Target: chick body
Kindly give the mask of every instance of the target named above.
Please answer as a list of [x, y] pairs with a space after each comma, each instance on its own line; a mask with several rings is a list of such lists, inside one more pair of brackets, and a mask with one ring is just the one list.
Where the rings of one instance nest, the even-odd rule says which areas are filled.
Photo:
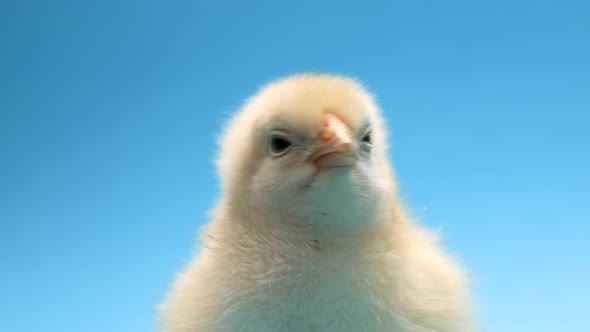
[[[452, 259], [439, 248], [433, 235], [418, 226], [407, 217], [398, 199], [395, 178], [386, 155], [386, 137], [383, 122], [376, 104], [360, 85], [350, 79], [330, 75], [302, 74], [272, 83], [251, 99], [230, 123], [223, 138], [220, 158], [218, 162], [223, 194], [212, 214], [212, 220], [203, 230], [203, 243], [197, 256], [178, 277], [166, 302], [161, 307], [162, 330], [169, 332], [198, 332], [237, 331], [243, 332], [348, 331], [436, 331], [453, 332], [472, 331], [467, 289], [463, 272]], [[272, 141], [277, 135], [291, 143], [285, 151], [273, 151]], [[353, 159], [342, 159], [346, 151], [352, 153]], [[320, 158], [327, 168], [318, 167]]]

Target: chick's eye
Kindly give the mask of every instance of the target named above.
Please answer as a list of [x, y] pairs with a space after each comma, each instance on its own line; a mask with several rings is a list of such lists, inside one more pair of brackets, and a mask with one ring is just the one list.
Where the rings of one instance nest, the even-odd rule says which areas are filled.
[[372, 144], [372, 141], [371, 132], [368, 132], [363, 136], [362, 141], [369, 144]]
[[289, 140], [283, 137], [277, 136], [273, 136], [271, 139], [270, 146], [272, 153], [277, 154], [279, 154], [285, 152], [292, 144]]

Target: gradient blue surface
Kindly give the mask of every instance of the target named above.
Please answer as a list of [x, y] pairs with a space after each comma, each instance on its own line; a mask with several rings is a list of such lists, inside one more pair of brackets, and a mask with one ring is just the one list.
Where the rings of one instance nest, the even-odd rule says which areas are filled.
[[227, 116], [263, 83], [286, 74], [308, 70], [342, 73], [360, 78], [378, 97], [392, 131], [392, 157], [397, 169], [403, 196], [421, 223], [444, 230], [446, 246], [470, 269], [485, 331], [520, 332], [590, 331], [587, 317], [590, 273], [590, 189], [590, 5], [583, 1], [527, 1], [461, 2], [413, 1], [352, 4], [336, 1], [312, 1], [283, 4], [271, 1], [248, 4], [244, 2], [150, 1], [3, 1], [0, 5], [0, 170], [0, 330], [7, 331], [111, 332], [152, 331], [155, 312], [177, 270], [192, 256], [197, 228], [207, 221], [206, 213], [219, 193], [212, 161], [218, 133]]

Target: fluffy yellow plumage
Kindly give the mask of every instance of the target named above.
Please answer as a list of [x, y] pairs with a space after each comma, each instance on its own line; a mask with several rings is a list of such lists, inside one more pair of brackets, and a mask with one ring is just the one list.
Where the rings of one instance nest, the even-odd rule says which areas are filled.
[[437, 247], [435, 239], [407, 218], [397, 196], [394, 174], [386, 154], [386, 136], [380, 112], [370, 95], [356, 82], [339, 76], [303, 74], [283, 79], [269, 85], [248, 101], [230, 123], [223, 138], [218, 166], [223, 192], [210, 222], [203, 230], [203, 245], [194, 261], [179, 275], [167, 300], [161, 307], [162, 329], [169, 332], [236, 331], [250, 332], [349, 331], [472, 331], [464, 275], [455, 263]]

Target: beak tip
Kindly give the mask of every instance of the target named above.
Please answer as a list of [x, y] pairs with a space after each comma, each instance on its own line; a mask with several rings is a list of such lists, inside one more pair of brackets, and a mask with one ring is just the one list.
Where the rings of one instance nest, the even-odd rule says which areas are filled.
[[352, 143], [350, 142], [343, 142], [338, 146], [338, 150], [344, 153], [350, 153], [353, 149]]

